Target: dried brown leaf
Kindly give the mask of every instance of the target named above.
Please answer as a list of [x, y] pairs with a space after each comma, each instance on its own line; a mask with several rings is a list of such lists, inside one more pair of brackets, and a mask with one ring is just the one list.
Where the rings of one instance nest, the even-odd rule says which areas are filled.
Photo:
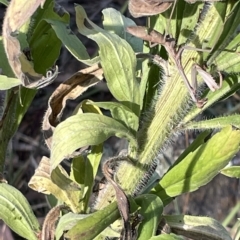
[[120, 239], [131, 240], [129, 239], [132, 239], [131, 233], [132, 234], [131, 230], [130, 217], [130, 204], [127, 196], [123, 190], [116, 182], [113, 178], [114, 176], [114, 168], [115, 168], [118, 161], [129, 161], [127, 157], [123, 156], [119, 156], [119, 157], [109, 159], [109, 160], [104, 163], [102, 170], [105, 177], [110, 184], [114, 187], [116, 194], [117, 203], [120, 214], [123, 220], [124, 226], [122, 234]]
[[3, 41], [6, 54], [10, 65], [13, 71], [17, 78], [21, 80], [23, 86], [30, 88], [40, 88], [45, 86], [49, 84], [57, 77], [58, 73], [58, 68], [55, 69], [54, 72], [50, 71], [47, 72], [47, 76], [45, 77], [42, 75], [35, 72], [33, 67], [31, 63], [27, 59], [25, 55], [21, 51], [20, 43], [17, 38], [17, 33], [19, 30], [29, 19], [40, 5], [43, 7], [45, 0], [41, 0], [23, 1], [12, 0], [9, 5], [7, 9], [3, 24], [2, 33]]
[[48, 158], [47, 157], [43, 157], [38, 167], [35, 171], [35, 173], [30, 180], [28, 184], [30, 188], [31, 188], [36, 191], [46, 194], [53, 194], [56, 198], [60, 200], [69, 206], [73, 212], [78, 212], [79, 210], [79, 205], [80, 189], [77, 184], [71, 180], [63, 168], [60, 165], [55, 171], [54, 169], [55, 178], [54, 176], [55, 180], [54, 183], [50, 174], [50, 162]]
[[54, 240], [55, 234], [55, 225], [57, 220], [58, 220], [60, 213], [61, 210], [66, 209], [67, 209], [67, 207], [63, 205], [59, 205], [51, 209], [47, 215], [44, 221], [41, 233], [41, 240]]
[[103, 71], [97, 64], [88, 68], [82, 70], [76, 73], [66, 81], [59, 86], [53, 93], [49, 99], [48, 104], [48, 108], [43, 120], [43, 126], [42, 126], [45, 142], [51, 150], [51, 144], [53, 132], [58, 123], [60, 122], [63, 111], [65, 108], [67, 99], [73, 100], [80, 96], [84, 92], [90, 87], [96, 84], [103, 79]]
[[169, 2], [164, 2], [161, 0], [130, 0], [129, 3], [129, 11], [133, 17], [137, 18], [139, 17], [156, 15], [165, 11], [173, 4]]

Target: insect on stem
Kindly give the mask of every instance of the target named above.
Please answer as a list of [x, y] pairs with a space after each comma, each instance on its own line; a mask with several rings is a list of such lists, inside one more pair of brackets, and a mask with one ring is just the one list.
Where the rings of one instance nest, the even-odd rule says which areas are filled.
[[199, 108], [203, 107], [207, 100], [203, 99], [197, 99], [196, 94], [196, 89], [193, 88], [188, 80], [181, 62], [181, 55], [184, 49], [184, 47], [182, 47], [178, 50], [176, 50], [175, 45], [175, 40], [168, 35], [162, 34], [158, 32], [155, 30], [149, 30], [145, 27], [141, 26], [131, 26], [126, 29], [129, 33], [146, 41], [148, 41], [152, 43], [160, 44], [160, 45], [164, 46], [169, 55], [173, 60], [178, 70], [178, 71], [182, 78], [192, 99], [196, 104]]

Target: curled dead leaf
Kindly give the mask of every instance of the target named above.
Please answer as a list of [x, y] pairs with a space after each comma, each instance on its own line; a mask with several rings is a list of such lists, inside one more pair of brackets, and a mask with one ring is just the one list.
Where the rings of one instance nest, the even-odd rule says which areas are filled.
[[79, 212], [79, 192], [81, 191], [78, 184], [71, 180], [63, 168], [60, 166], [53, 171], [51, 177], [50, 170], [50, 163], [49, 158], [43, 157], [39, 164], [38, 168], [35, 171], [35, 173], [29, 181], [28, 186], [34, 190], [46, 194], [51, 194], [55, 196], [55, 197], [63, 202], [70, 207], [73, 212]]
[[116, 182], [114, 179], [114, 171], [119, 161], [129, 161], [129, 159], [125, 156], [117, 156], [119, 157], [112, 158], [105, 162], [102, 169], [104, 175], [108, 182], [114, 187], [116, 194], [117, 203], [120, 214], [123, 220], [123, 230], [121, 235], [122, 235], [120, 239], [124, 239], [128, 240], [132, 239], [132, 234], [130, 220], [130, 204], [127, 196], [123, 190]]
[[22, 85], [28, 88], [41, 88], [48, 85], [53, 82], [56, 78], [58, 74], [58, 70], [57, 66], [53, 71], [48, 71], [46, 78], [41, 74], [36, 73], [34, 69], [32, 64], [28, 61], [27, 57], [22, 53], [20, 44], [17, 37], [18, 33], [20, 29], [29, 19], [41, 4], [42, 8], [46, 0], [21, 1], [11, 0], [9, 5], [7, 9], [3, 24], [2, 33], [3, 41], [6, 54], [10, 65], [16, 77], [20, 79], [22, 83]]
[[137, 18], [139, 17], [156, 15], [165, 11], [173, 4], [170, 2], [165, 2], [161, 0], [129, 0], [129, 11], [133, 17]]
[[42, 128], [46, 144], [51, 150], [51, 144], [53, 132], [58, 123], [60, 122], [63, 111], [65, 109], [67, 100], [73, 100], [80, 96], [84, 92], [90, 87], [96, 84], [103, 79], [103, 71], [98, 65], [94, 65], [76, 73], [66, 81], [59, 86], [53, 93], [49, 99], [48, 104], [48, 108], [43, 120], [43, 124]]

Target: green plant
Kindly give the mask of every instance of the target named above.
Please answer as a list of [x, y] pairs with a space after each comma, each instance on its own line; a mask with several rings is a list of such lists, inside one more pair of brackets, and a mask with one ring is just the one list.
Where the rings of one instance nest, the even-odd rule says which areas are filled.
[[[120, 228], [123, 239], [182, 239], [181, 235], [195, 239], [232, 239], [221, 224], [212, 218], [182, 215], [163, 216], [163, 208], [176, 197], [186, 192], [191, 192], [206, 184], [220, 172], [232, 177], [239, 177], [238, 167], [224, 168], [238, 151], [240, 138], [238, 114], [199, 121], [194, 120], [199, 114], [217, 101], [226, 99], [239, 89], [240, 56], [237, 51], [240, 35], [238, 34], [240, 2], [232, 3], [231, 1], [217, 2], [210, 4], [196, 3], [192, 5], [183, 1], [177, 1], [170, 24], [173, 36], [178, 46], [184, 43], [194, 48], [184, 50], [181, 61], [185, 73], [188, 78], [193, 64], [204, 65], [214, 77], [219, 70], [225, 78], [221, 88], [213, 93], [203, 87], [201, 97], [208, 99], [202, 108], [198, 108], [192, 101], [175, 64], [167, 55], [165, 49], [159, 45], [153, 49], [148, 44], [126, 32], [126, 27], [136, 25], [133, 21], [125, 17], [114, 9], [103, 9], [104, 19], [103, 23], [104, 29], [97, 26], [88, 19], [82, 6], [76, 6], [76, 22], [80, 33], [95, 41], [99, 47], [99, 55], [91, 60], [85, 48], [75, 35], [69, 31], [68, 20], [59, 19], [53, 7], [53, 2], [49, 0], [33, 15], [34, 23], [29, 25], [25, 33], [32, 52], [35, 48], [34, 70], [42, 74], [53, 65], [58, 55], [59, 47], [51, 61], [43, 67], [38, 51], [44, 47], [47, 40], [52, 44], [59, 40], [76, 58], [90, 66], [76, 74], [58, 87], [49, 99], [48, 108], [43, 120], [43, 131], [46, 142], [51, 152], [50, 160], [44, 156], [29, 184], [31, 188], [46, 194], [52, 194], [69, 208], [60, 219], [55, 232], [56, 240], [63, 236], [72, 239], [103, 239], [107, 237], [119, 237], [119, 232], [115, 231], [119, 222], [112, 224], [121, 217], [124, 223]], [[161, 178], [153, 173], [158, 164], [158, 156], [171, 141], [172, 137], [179, 132], [194, 129], [204, 130], [197, 138], [181, 155]], [[99, 192], [92, 207], [89, 200], [93, 195], [93, 188], [103, 151], [103, 142], [112, 135], [127, 139], [129, 143], [127, 153], [115, 157], [103, 165], [104, 175], [108, 181], [104, 191]], [[26, 203], [23, 211], [20, 206], [25, 198], [11, 198], [6, 193], [18, 193], [16, 189], [2, 182], [2, 199], [0, 205], [6, 209], [4, 216], [16, 216], [8, 206], [9, 202], [17, 209], [20, 217], [26, 221], [21, 223], [30, 233], [27, 239], [35, 239], [40, 231], [30, 207]], [[109, 89], [118, 102], [93, 102], [85, 99], [78, 105], [70, 117], [59, 123], [68, 99], [75, 99], [90, 87], [103, 79], [103, 73]], [[18, 113], [8, 104], [1, 122], [1, 149], [3, 153], [0, 166], [2, 172], [7, 143], [12, 136], [20, 122], [23, 112]], [[47, 216], [41, 232], [42, 236], [50, 238], [60, 211], [66, 207], [54, 207]], [[171, 8], [160, 15], [149, 17], [149, 26], [162, 33], [169, 24]], [[157, 65], [148, 62], [137, 60], [135, 52], [142, 52], [148, 55], [159, 54], [168, 62], [162, 73]], [[10, 94], [17, 91], [13, 86], [24, 83], [1, 76], [0, 80], [8, 86]], [[0, 215], [8, 225], [19, 234], [26, 237], [26, 233], [13, 221], [8, 221]], [[64, 169], [60, 163], [66, 158], [72, 159], [70, 176]], [[14, 131], [5, 133], [6, 116], [13, 121]], [[37, 41], [37, 37], [47, 30], [54, 39]], [[17, 94], [14, 106], [28, 108], [31, 100], [20, 103]], [[101, 108], [109, 110], [112, 117], [103, 116]], [[200, 52], [195, 48], [204, 48], [212, 51]], [[222, 129], [212, 136], [211, 129]], [[3, 67], [4, 75], [11, 76]], [[91, 151], [84, 151], [88, 145]], [[17, 117], [12, 117], [13, 111]], [[22, 91], [17, 93], [26, 94]]]

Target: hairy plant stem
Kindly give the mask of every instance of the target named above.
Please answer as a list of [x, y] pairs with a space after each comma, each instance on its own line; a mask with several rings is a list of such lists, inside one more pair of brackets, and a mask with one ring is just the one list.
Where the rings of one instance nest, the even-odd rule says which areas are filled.
[[[153, 109], [154, 113], [149, 115], [154, 116], [148, 124], [149, 125], [147, 129], [143, 128], [139, 135], [139, 151], [136, 165], [123, 162], [119, 167], [117, 173], [117, 178], [120, 186], [130, 194], [134, 192], [137, 184], [142, 180], [148, 168], [154, 161], [160, 150], [166, 141], [174, 132], [174, 128], [178, 125], [179, 121], [177, 121], [182, 114], [180, 113], [185, 113], [186, 105], [189, 105], [187, 89], [184, 85], [180, 76], [176, 70], [175, 74], [167, 79], [159, 98], [156, 103]], [[95, 209], [101, 209], [108, 205], [108, 201], [112, 201], [112, 196], [114, 196], [114, 192], [111, 186], [107, 186], [106, 192], [104, 194], [104, 198], [99, 198], [96, 203]], [[188, 73], [190, 69], [188, 65]]]
[[[149, 117], [146, 122], [146, 127], [143, 126], [138, 135], [138, 140], [139, 146], [137, 163], [135, 165], [124, 162], [120, 165], [117, 171], [117, 179], [119, 184], [127, 194], [133, 194], [136, 190], [136, 186], [140, 183], [146, 183], [146, 174], [149, 168], [155, 161], [157, 156], [164, 146], [175, 132], [176, 128], [187, 113], [191, 105], [186, 87], [184, 86], [182, 78], [170, 58], [169, 64], [173, 64], [170, 70], [170, 76], [166, 80], [159, 97], [154, 104], [153, 113], [148, 113]], [[182, 63], [185, 72], [189, 80], [191, 80], [191, 68], [194, 63], [200, 63], [200, 56], [198, 52], [185, 50], [182, 55]], [[209, 11], [205, 16], [204, 25], [209, 27], [199, 27], [197, 31], [200, 40], [209, 39], [215, 26], [214, 21], [214, 8], [213, 11]], [[102, 209], [110, 203], [114, 198], [114, 190], [111, 186], [107, 185], [102, 196], [100, 194], [94, 207], [96, 209]]]

